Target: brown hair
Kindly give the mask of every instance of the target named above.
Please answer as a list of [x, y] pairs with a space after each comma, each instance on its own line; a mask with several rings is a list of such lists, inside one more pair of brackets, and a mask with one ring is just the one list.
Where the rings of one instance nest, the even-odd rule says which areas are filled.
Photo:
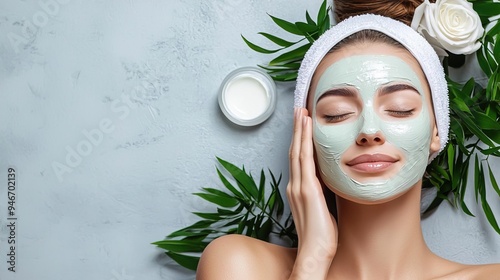
[[[334, 0], [334, 13], [336, 22], [339, 22], [351, 16], [370, 13], [372, 14], [376, 14], [392, 18], [400, 21], [408, 25], [410, 25], [414, 14], [415, 8], [421, 4], [424, 0], [401, 0], [403, 1], [377, 0], [372, 1], [364, 0]], [[435, 0], [431, 0], [430, 2], [435, 2]]]

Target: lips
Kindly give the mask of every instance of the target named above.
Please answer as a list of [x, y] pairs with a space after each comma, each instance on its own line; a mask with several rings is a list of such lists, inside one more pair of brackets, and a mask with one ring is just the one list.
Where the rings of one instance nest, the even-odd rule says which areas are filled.
[[371, 155], [365, 154], [355, 158], [348, 162], [346, 164], [356, 170], [361, 172], [374, 173], [383, 171], [387, 169], [393, 165], [398, 160], [390, 156], [382, 154], [373, 154]]

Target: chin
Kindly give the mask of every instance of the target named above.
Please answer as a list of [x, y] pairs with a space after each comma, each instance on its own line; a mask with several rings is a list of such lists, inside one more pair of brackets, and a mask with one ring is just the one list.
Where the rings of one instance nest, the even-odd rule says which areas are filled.
[[358, 204], [371, 205], [383, 204], [394, 200], [400, 197], [405, 194], [411, 189], [417, 185], [418, 183], [409, 187], [403, 188], [399, 188], [396, 190], [391, 190], [385, 193], [376, 192], [365, 190], [353, 191], [349, 194], [335, 187], [328, 186], [328, 188], [338, 196], [344, 199]]

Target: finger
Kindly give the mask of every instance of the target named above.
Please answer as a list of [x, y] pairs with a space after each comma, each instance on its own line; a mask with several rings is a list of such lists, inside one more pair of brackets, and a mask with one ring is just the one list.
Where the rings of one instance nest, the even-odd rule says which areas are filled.
[[[309, 188], [313, 187], [315, 191], [320, 191], [320, 185], [317, 179], [314, 160], [313, 153], [312, 126], [312, 119], [308, 116], [304, 116], [302, 122], [303, 127], [302, 131], [301, 140], [300, 158], [301, 170], [301, 186], [310, 186]], [[313, 191], [313, 189], [302, 190], [305, 191]]]
[[294, 185], [300, 184], [301, 179], [300, 175], [301, 171], [300, 160], [300, 156], [302, 128], [302, 124], [301, 120], [302, 112], [301, 108], [296, 108], [294, 114], [294, 131], [292, 136], [292, 140], [289, 153], [290, 163], [290, 182]]

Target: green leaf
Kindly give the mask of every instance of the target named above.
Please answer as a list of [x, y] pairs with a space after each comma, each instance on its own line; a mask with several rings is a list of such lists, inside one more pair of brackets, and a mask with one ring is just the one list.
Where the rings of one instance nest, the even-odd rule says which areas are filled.
[[252, 237], [256, 237], [254, 235], [254, 225], [256, 217], [254, 217], [249, 220], [246, 221], [244, 227], [245, 225], [246, 230], [245, 235]]
[[495, 230], [499, 235], [500, 233], [500, 229], [497, 222], [495, 217], [486, 199], [486, 196], [484, 196], [481, 201], [482, 207], [485, 214], [490, 224]]
[[218, 221], [219, 220], [221, 219], [221, 214], [215, 213], [208, 213], [196, 212], [192, 212], [193, 214], [205, 219]]
[[283, 71], [298, 70], [300, 67], [301, 63], [299, 62], [290, 62], [292, 63], [277, 64], [279, 65], [271, 66], [269, 66], [257, 65], [261, 68], [270, 71]]
[[474, 179], [475, 191], [476, 203], [478, 203], [478, 200], [481, 188], [484, 188], [484, 185], [481, 184], [481, 171], [477, 154], [475, 155], [474, 172]]
[[472, 111], [472, 113], [475, 119], [475, 123], [476, 123], [484, 130], [500, 130], [500, 125], [497, 121], [492, 119], [487, 115], [483, 113], [476, 111]]
[[241, 199], [243, 199], [245, 198], [242, 193], [239, 192], [225, 177], [220, 171], [221, 170], [217, 169], [217, 172], [220, 179], [226, 188], [232, 192], [234, 194]]
[[194, 195], [198, 196], [208, 201], [223, 207], [230, 208], [235, 206], [238, 204], [238, 200], [235, 199], [212, 194], [202, 193], [194, 193]]
[[305, 54], [310, 47], [311, 43], [304, 45], [297, 48], [291, 51], [282, 54], [271, 61], [270, 60], [269, 65], [275, 65], [280, 63], [287, 62], [302, 60]]
[[218, 189], [212, 188], [201, 188], [205, 191], [214, 195], [220, 196], [223, 197], [230, 199], [232, 199], [236, 200], [236, 198], [225, 192]]
[[458, 109], [465, 112], [470, 113], [471, 113], [469, 108], [465, 102], [464, 102], [462, 98], [456, 97], [450, 100], [452, 102], [452, 106], [455, 105], [457, 109]]
[[316, 24], [312, 18], [311, 17], [307, 10], [306, 11], [306, 20], [308, 24], [312, 25], [316, 25]]
[[470, 216], [475, 217], [475, 216], [469, 209], [463, 200], [461, 200], [460, 203], [461, 208], [463, 212]]
[[317, 19], [318, 25], [322, 23], [327, 15], [327, 2], [328, 1], [324, 0], [321, 5], [318, 12]]
[[272, 226], [273, 224], [271, 219], [267, 219], [260, 227], [257, 232], [256, 234], [257, 238], [261, 240], [267, 241], [269, 240], [269, 236], [272, 230]]
[[500, 189], [496, 180], [495, 176], [492, 171], [490, 166], [488, 162], [488, 168], [490, 180], [491, 184], [493, 188], [500, 197]]
[[207, 228], [215, 222], [214, 220], [201, 220], [189, 226], [176, 231], [167, 236], [167, 238], [173, 237], [177, 236], [186, 231], [196, 230], [203, 229]]
[[265, 37], [274, 43], [280, 46], [285, 47], [289, 47], [295, 44], [297, 42], [291, 42], [280, 38], [268, 33], [262, 32], [257, 33]]
[[453, 168], [454, 170], [455, 151], [453, 145], [448, 145], [447, 149], [448, 164], [449, 172], [452, 178], [454, 177], [454, 173]]
[[265, 191], [265, 175], [263, 170], [261, 170], [260, 180], [258, 190], [258, 196], [257, 200], [261, 202], [264, 197]]
[[487, 149], [483, 149], [482, 148], [481, 153], [485, 155], [489, 155], [494, 154], [500, 151], [500, 146], [498, 146], [496, 147]]
[[254, 44], [246, 39], [242, 34], [241, 36], [242, 38], [247, 45], [248, 46], [253, 50], [257, 52], [267, 54], [271, 54], [277, 52], [281, 50], [281, 48], [279, 49], [272, 50], [266, 49]]
[[455, 134], [456, 138], [457, 141], [463, 145], [463, 143], [465, 139], [465, 134], [463, 129], [459, 121], [452, 117], [451, 120], [451, 131]]
[[[499, 144], [500, 144], [500, 131], [498, 130], [487, 130], [483, 132], [491, 139], [495, 142]], [[490, 142], [491, 143], [484, 143], [491, 147], [495, 147], [497, 145], [495, 145]]]
[[468, 128], [484, 143], [490, 146], [494, 146], [494, 145], [486, 134], [475, 124], [473, 120], [471, 120], [469, 116], [468, 116], [464, 113], [460, 111], [455, 111], [456, 114], [463, 120], [463, 124], [465, 124], [467, 128]]
[[309, 33], [313, 33], [317, 31], [317, 26], [301, 22], [296, 22], [295, 24], [299, 30], [301, 30], [305, 34]]
[[224, 226], [221, 227], [227, 227], [240, 224], [240, 223], [244, 216], [241, 216], [235, 219], [231, 220], [228, 222], [222, 225]]
[[286, 31], [293, 34], [298, 35], [304, 35], [297, 27], [295, 24], [279, 18], [269, 15], [274, 22], [280, 27]]
[[175, 261], [175, 262], [184, 267], [191, 270], [196, 271], [200, 258], [198, 257], [179, 254], [172, 252], [166, 252], [167, 255]]
[[258, 189], [254, 181], [245, 171], [226, 161], [219, 158], [217, 158], [219, 162], [233, 177], [237, 181], [240, 188], [243, 192], [249, 195], [254, 199], [258, 199]]
[[490, 76], [492, 72], [489, 64], [484, 53], [487, 52], [487, 46], [482, 45], [484, 46], [479, 50], [476, 53], [476, 57], [477, 55], [478, 62], [483, 72], [488, 76]]
[[205, 249], [204, 248], [209, 244], [205, 242], [198, 242], [179, 240], [165, 240], [161, 241], [157, 241], [152, 244], [156, 245], [161, 248], [169, 251], [180, 252], [201, 252]]
[[238, 225], [237, 232], [235, 233], [242, 234], [243, 234], [243, 232], [245, 228], [246, 223], [248, 219], [249, 212], [248, 211], [240, 221]]
[[327, 14], [322, 22], [319, 22], [320, 28], [319, 27], [318, 37], [326, 32], [331, 26], [330, 22], [330, 18]]
[[474, 1], [473, 4], [473, 8], [480, 16], [484, 17], [488, 17], [497, 16], [500, 12], [500, 3], [496, 3], [491, 1], [486, 1], [482, 0], [484, 1]]
[[277, 81], [282, 81], [284, 82], [289, 81], [293, 81], [297, 79], [298, 73], [296, 72], [292, 73], [288, 73], [280, 75], [272, 75], [272, 78]]

